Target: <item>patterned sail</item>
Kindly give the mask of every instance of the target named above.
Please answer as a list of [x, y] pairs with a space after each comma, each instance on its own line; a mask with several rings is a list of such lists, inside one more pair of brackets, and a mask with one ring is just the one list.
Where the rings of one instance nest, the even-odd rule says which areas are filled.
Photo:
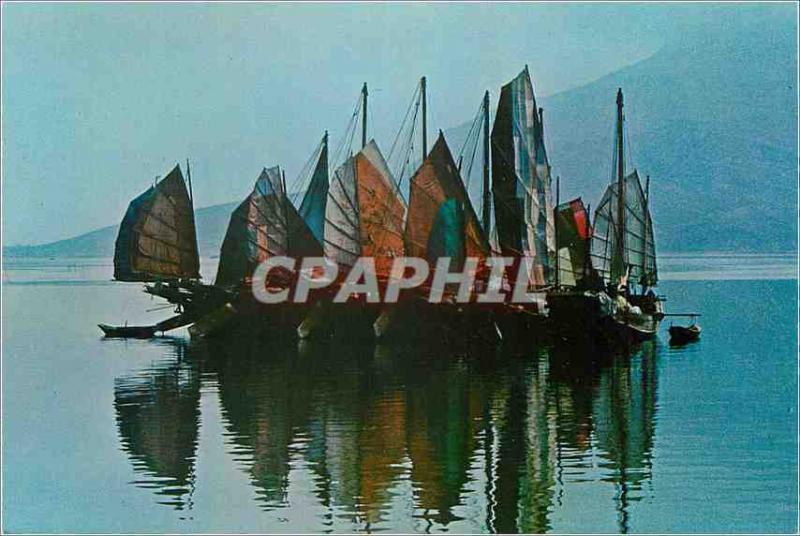
[[343, 266], [352, 266], [359, 256], [374, 257], [378, 277], [388, 277], [393, 258], [404, 254], [403, 234], [406, 206], [382, 155], [374, 141], [370, 141], [363, 149], [336, 170], [330, 185], [326, 207], [326, 223], [324, 233], [324, 248], [326, 256]]
[[406, 235], [406, 255], [426, 258], [434, 264], [437, 258], [446, 256], [455, 259], [451, 270], [460, 269], [466, 256], [485, 258], [489, 253], [489, 247], [443, 135], [441, 134], [422, 165], [411, 179]]
[[502, 87], [497, 113], [491, 134], [493, 175], [492, 182], [496, 225], [500, 248], [504, 255], [534, 257], [534, 270], [530, 281], [535, 285], [550, 284], [554, 278], [555, 245], [553, 215], [550, 188], [550, 173], [543, 141], [543, 132], [539, 119], [532, 85], [527, 68], [513, 80]]
[[652, 220], [637, 170], [624, 178], [625, 204], [624, 246], [619, 248], [618, 204], [619, 199], [617, 182], [609, 185], [595, 213], [594, 228], [591, 250], [592, 263], [606, 282], [618, 282], [628, 272], [630, 282], [650, 286], [656, 285], [658, 280]]
[[581, 199], [579, 198], [558, 206], [556, 215], [557, 237], [557, 246], [559, 258], [559, 284], [566, 286], [575, 286], [588, 275], [591, 265], [589, 261], [589, 253], [591, 230], [589, 226], [589, 216]]
[[114, 261], [114, 278], [121, 281], [149, 281], [161, 279], [199, 278], [199, 259], [192, 203], [179, 166], [176, 166], [166, 177], [131, 202], [122, 221], [116, 242]]
[[297, 258], [308, 256], [321, 256], [322, 249], [305, 222], [289, 200], [286, 194], [279, 166], [264, 169], [256, 182], [253, 192], [234, 210], [222, 245], [218, 270], [215, 284], [224, 287], [234, 287], [249, 280], [258, 264], [273, 256], [286, 256]]
[[311, 180], [302, 200], [299, 212], [301, 216], [308, 226], [317, 241], [322, 245], [324, 238], [324, 232], [326, 201], [329, 187], [328, 166], [328, 150], [327, 141], [323, 141], [316, 167], [313, 173]]

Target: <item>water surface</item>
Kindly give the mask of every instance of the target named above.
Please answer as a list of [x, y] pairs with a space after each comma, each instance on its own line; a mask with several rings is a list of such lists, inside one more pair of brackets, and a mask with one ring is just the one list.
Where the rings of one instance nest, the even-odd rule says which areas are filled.
[[533, 343], [522, 348], [429, 348], [343, 344], [294, 345], [263, 338], [199, 344], [190, 342], [185, 332], [151, 341], [102, 340], [95, 322], [150, 321], [170, 314], [134, 284], [111, 283], [108, 261], [17, 261], [3, 267], [3, 510], [5, 531], [68, 532], [328, 532], [343, 531], [442, 532], [793, 532], [797, 530], [797, 364], [795, 264], [784, 260], [743, 258], [728, 261], [673, 258], [662, 263], [669, 310], [702, 310], [703, 340], [682, 348], [669, 347], [665, 333], [630, 354], [588, 356], [574, 349]]

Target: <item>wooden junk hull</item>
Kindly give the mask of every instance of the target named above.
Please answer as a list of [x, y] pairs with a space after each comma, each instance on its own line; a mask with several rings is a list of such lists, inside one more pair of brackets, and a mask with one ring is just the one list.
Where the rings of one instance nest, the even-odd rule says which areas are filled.
[[[554, 292], [547, 295], [547, 301], [549, 312], [550, 331], [558, 337], [576, 342], [602, 346], [625, 346], [635, 344], [656, 337], [662, 315], [659, 310], [655, 313], [614, 313], [607, 308], [599, 293], [591, 292]], [[660, 311], [660, 301], [657, 306]]]

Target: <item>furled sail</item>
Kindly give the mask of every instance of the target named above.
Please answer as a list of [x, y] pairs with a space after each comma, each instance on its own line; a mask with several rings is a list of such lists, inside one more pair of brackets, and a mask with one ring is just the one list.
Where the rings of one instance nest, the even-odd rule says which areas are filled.
[[159, 279], [199, 278], [199, 259], [192, 203], [179, 166], [176, 166], [167, 176], [131, 202], [122, 221], [116, 241], [114, 261], [114, 278], [121, 281], [151, 281]]
[[460, 270], [466, 256], [484, 258], [489, 255], [489, 246], [474, 210], [443, 135], [441, 134], [422, 165], [411, 179], [406, 235], [406, 255], [426, 258], [433, 264], [439, 256], [454, 259], [450, 270]]
[[588, 276], [592, 266], [589, 261], [591, 229], [589, 225], [589, 216], [580, 197], [578, 198], [558, 206], [556, 216], [557, 238], [557, 247], [559, 258], [559, 283], [564, 286], [574, 287]]
[[655, 246], [652, 221], [647, 202], [637, 171], [625, 176], [624, 183], [625, 202], [624, 213], [624, 231], [623, 247], [619, 246], [620, 234], [617, 220], [619, 203], [618, 186], [616, 182], [609, 185], [595, 213], [594, 228], [591, 247], [592, 263], [604, 280], [610, 282], [617, 282], [627, 273], [629, 282], [649, 286], [657, 285], [657, 273]]
[[297, 258], [308, 256], [321, 256], [322, 248], [305, 222], [287, 197], [280, 168], [276, 166], [262, 171], [251, 194], [234, 210], [222, 245], [219, 264], [215, 284], [224, 287], [234, 287], [249, 280], [258, 264], [273, 256], [286, 256]]
[[555, 245], [553, 215], [550, 188], [550, 173], [543, 141], [543, 131], [537, 109], [531, 80], [527, 68], [502, 88], [491, 136], [492, 148], [492, 187], [495, 211], [495, 219], [500, 248], [503, 254], [509, 256], [526, 256], [534, 258], [534, 271], [531, 275], [531, 284], [544, 285], [551, 283], [554, 278]]
[[311, 180], [300, 205], [299, 213], [308, 226], [317, 241], [322, 245], [324, 238], [325, 210], [329, 186], [327, 133], [322, 144], [316, 166], [312, 175]]
[[360, 256], [374, 257], [378, 277], [388, 277], [393, 258], [404, 255], [403, 232], [406, 210], [406, 205], [375, 141], [370, 141], [360, 152], [350, 158], [336, 170], [330, 184], [325, 212], [324, 247], [326, 256], [343, 266], [352, 266]]

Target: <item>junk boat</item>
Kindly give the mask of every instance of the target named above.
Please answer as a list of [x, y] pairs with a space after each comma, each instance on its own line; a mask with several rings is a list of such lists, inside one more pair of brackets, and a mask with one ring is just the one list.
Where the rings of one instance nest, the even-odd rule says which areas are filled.
[[106, 324], [97, 324], [107, 337], [124, 337], [149, 338], [158, 333], [190, 324], [208, 312], [217, 304], [225, 302], [226, 293], [217, 287], [203, 284], [200, 279], [198, 251], [191, 188], [191, 172], [187, 161], [188, 189], [179, 164], [163, 178], [131, 202], [122, 220], [115, 245], [114, 264], [114, 280], [126, 282], [144, 282], [146, 293], [165, 298], [175, 306], [175, 316], [152, 326], [113, 326]]
[[549, 315], [554, 331], [567, 338], [588, 338], [591, 342], [632, 343], [654, 337], [664, 316], [664, 298], [656, 294], [654, 287], [658, 281], [653, 227], [649, 207], [649, 176], [643, 189], [637, 169], [627, 175], [625, 170], [623, 95], [620, 88], [617, 93], [616, 128], [614, 160], [615, 179], [607, 188], [595, 212], [593, 226], [588, 228], [588, 211], [584, 211], [579, 199], [557, 208], [561, 224], [557, 230], [557, 241], [559, 265], [565, 264], [564, 277], [547, 296]]

